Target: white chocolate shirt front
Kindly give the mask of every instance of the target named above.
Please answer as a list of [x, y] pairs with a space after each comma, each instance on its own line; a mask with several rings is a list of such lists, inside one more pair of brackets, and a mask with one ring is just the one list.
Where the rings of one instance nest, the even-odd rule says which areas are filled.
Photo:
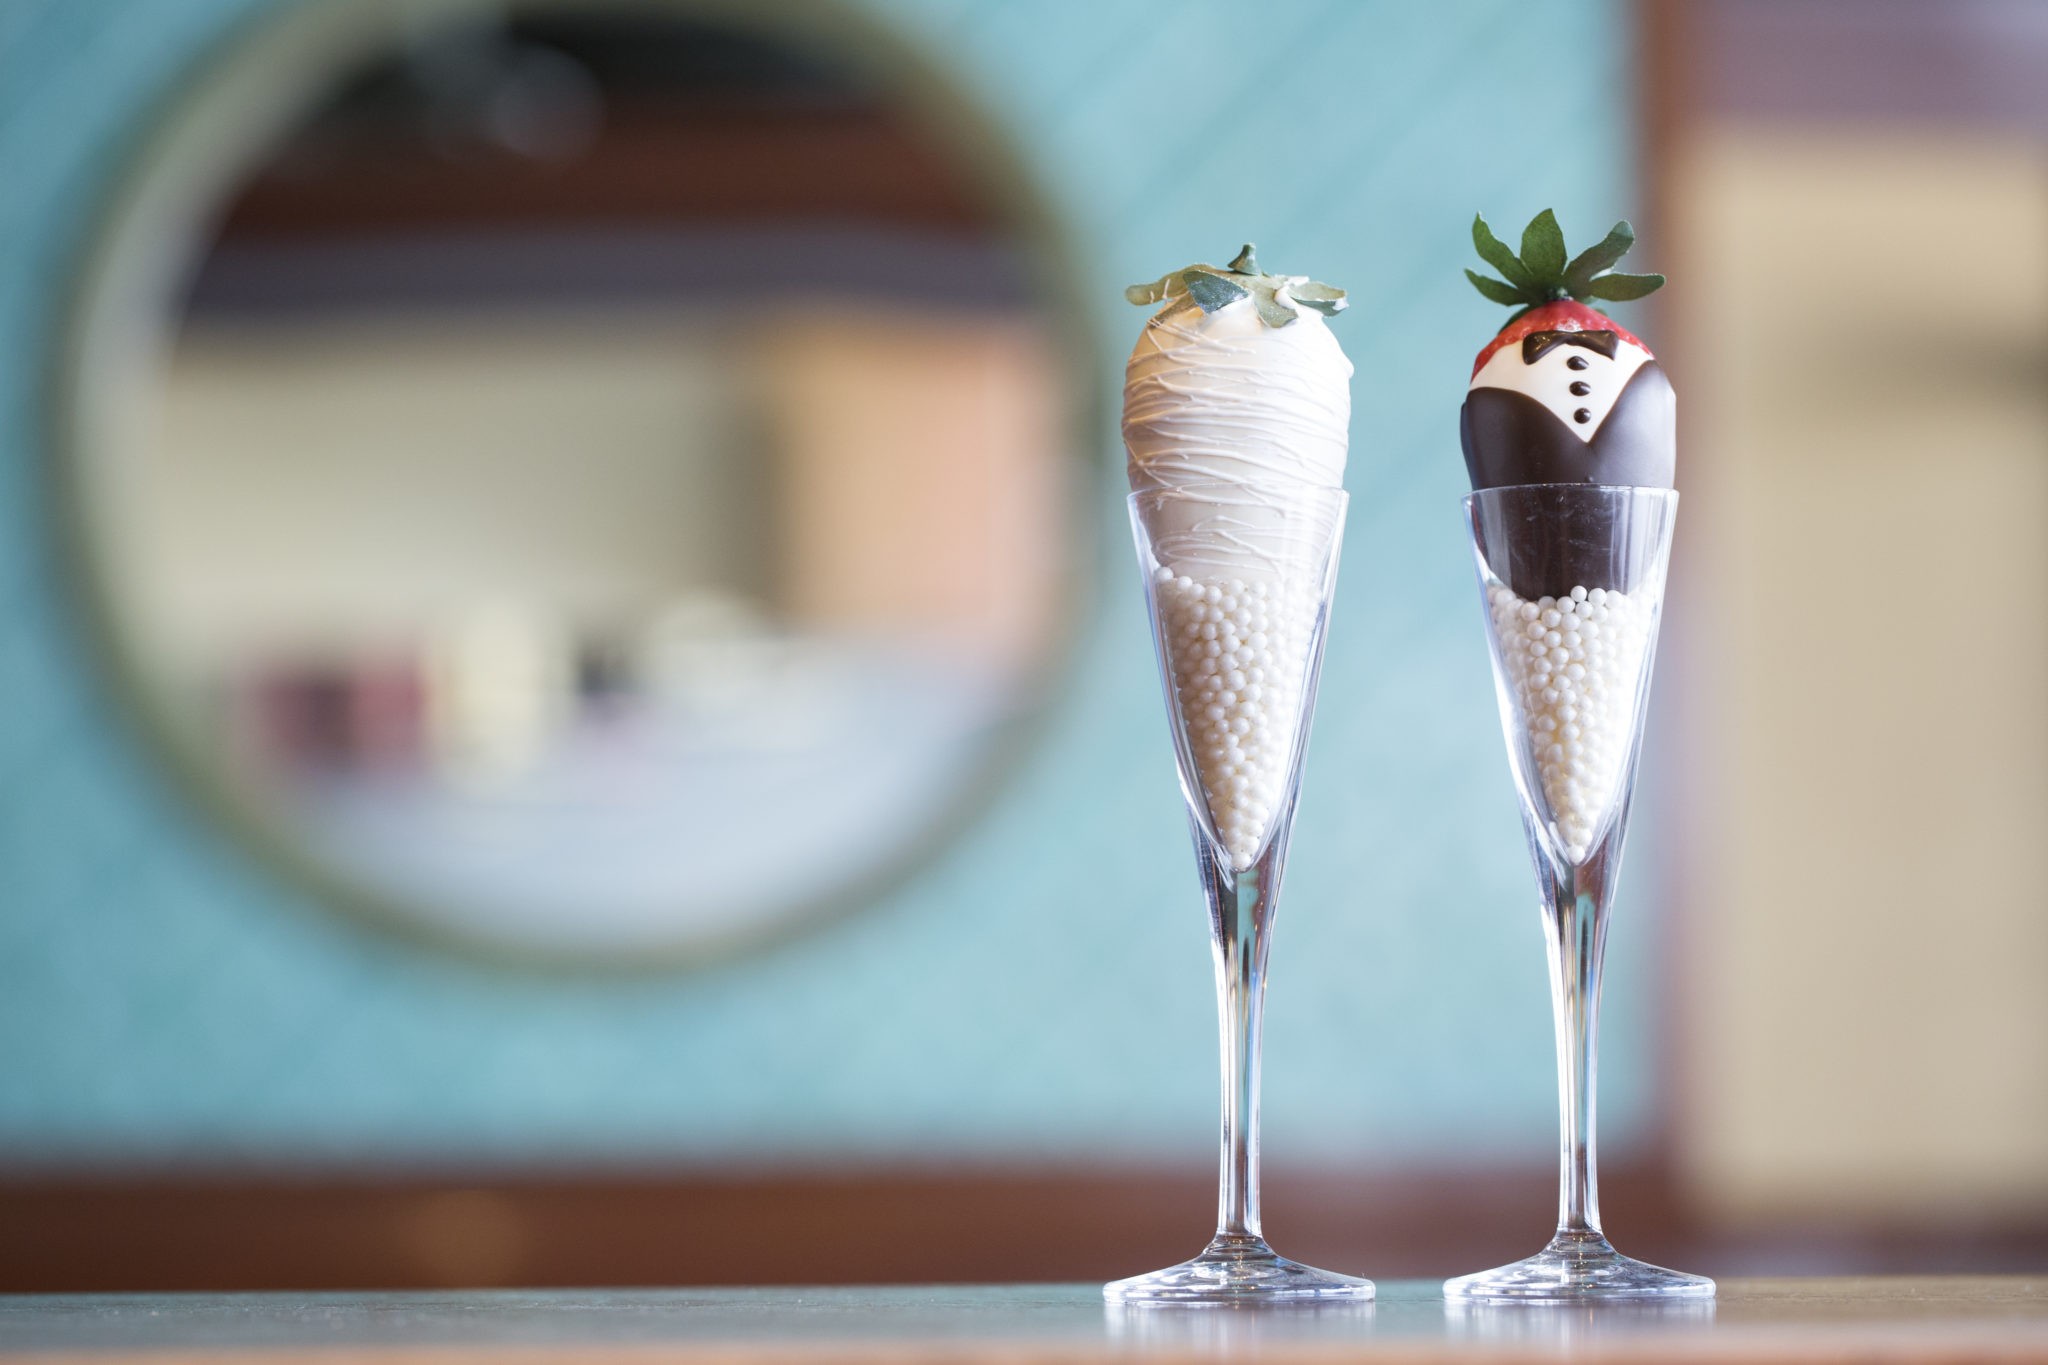
[[[1629, 381], [1652, 356], [1644, 348], [1618, 338], [1613, 358], [1583, 345], [1555, 344], [1533, 363], [1525, 363], [1520, 342], [1500, 347], [1471, 380], [1470, 389], [1489, 387], [1519, 392], [1542, 404], [1583, 441], [1590, 442], [1616, 404]], [[1573, 383], [1583, 383], [1588, 390], [1581, 395], [1571, 392]], [[1587, 362], [1583, 368], [1572, 369], [1569, 362], [1576, 357]], [[1584, 422], [1575, 417], [1582, 409], [1588, 414]]]

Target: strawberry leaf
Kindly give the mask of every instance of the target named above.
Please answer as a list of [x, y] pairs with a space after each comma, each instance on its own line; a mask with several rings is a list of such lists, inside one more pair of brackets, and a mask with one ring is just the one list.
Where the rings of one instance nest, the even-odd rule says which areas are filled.
[[1609, 273], [1592, 279], [1586, 287], [1585, 293], [1591, 298], [1617, 302], [1624, 302], [1639, 299], [1653, 292], [1667, 282], [1662, 274], [1637, 274]]
[[1296, 310], [1269, 290], [1259, 289], [1254, 291], [1255, 308], [1260, 318], [1266, 325], [1277, 328], [1290, 325], [1298, 320], [1299, 315]]
[[1560, 281], [1566, 266], [1567, 254], [1563, 235], [1552, 210], [1546, 209], [1530, 222], [1523, 234], [1520, 255], [1523, 266], [1539, 285]]
[[1287, 295], [1299, 305], [1311, 308], [1327, 317], [1332, 317], [1348, 308], [1348, 297], [1346, 291], [1320, 282], [1310, 280], [1291, 283], [1287, 287]]
[[1221, 275], [1198, 269], [1188, 269], [1181, 274], [1189, 294], [1205, 313], [1212, 313], [1246, 297], [1249, 291]]
[[1181, 277], [1183, 272], [1176, 271], [1147, 284], [1128, 285], [1123, 294], [1130, 303], [1141, 306], [1155, 304], [1185, 292], [1186, 286]]
[[1574, 295], [1582, 294], [1595, 276], [1617, 264], [1633, 245], [1635, 237], [1631, 224], [1624, 220], [1616, 224], [1602, 241], [1571, 260], [1564, 272], [1564, 285]]
[[1287, 327], [1300, 320], [1299, 308], [1309, 308], [1329, 318], [1346, 308], [1346, 291], [1302, 277], [1266, 273], [1258, 266], [1254, 245], [1247, 243], [1227, 268], [1203, 262], [1178, 270], [1148, 284], [1132, 285], [1125, 290], [1125, 297], [1134, 304], [1145, 305], [1189, 299], [1210, 314], [1251, 297], [1255, 312], [1265, 326]]
[[1465, 273], [1474, 286], [1484, 297], [1496, 303], [1511, 306], [1527, 303], [1521, 291], [1510, 285], [1467, 269]]
[[1485, 262], [1491, 265], [1512, 284], [1521, 288], [1533, 287], [1535, 280], [1511, 250], [1497, 238], [1481, 215], [1475, 215], [1472, 232], [1475, 247]]

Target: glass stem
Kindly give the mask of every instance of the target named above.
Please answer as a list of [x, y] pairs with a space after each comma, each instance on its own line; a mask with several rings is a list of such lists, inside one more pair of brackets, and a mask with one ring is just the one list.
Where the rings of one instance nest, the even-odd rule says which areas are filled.
[[1547, 913], [1548, 944], [1557, 1053], [1561, 1118], [1559, 1236], [1600, 1236], [1595, 1128], [1598, 1009], [1605, 933], [1609, 851], [1615, 841], [1611, 837], [1577, 868], [1543, 860], [1550, 885]]
[[1193, 834], [1212, 919], [1212, 942], [1217, 980], [1222, 1068], [1222, 1122], [1217, 1241], [1258, 1242], [1261, 1238], [1259, 1198], [1259, 1112], [1262, 1012], [1271, 926], [1286, 843], [1285, 820], [1265, 851], [1251, 867], [1238, 871], [1196, 823]]

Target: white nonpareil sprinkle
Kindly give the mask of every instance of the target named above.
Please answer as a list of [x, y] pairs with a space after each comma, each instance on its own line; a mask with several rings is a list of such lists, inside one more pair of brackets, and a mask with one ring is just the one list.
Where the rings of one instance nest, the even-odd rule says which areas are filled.
[[1525, 601], [1504, 585], [1490, 589], [1491, 610], [1505, 669], [1528, 737], [1556, 845], [1570, 863], [1582, 862], [1617, 798], [1635, 729], [1637, 696], [1652, 619], [1647, 605], [1621, 592], [1575, 587], [1568, 596]]
[[1284, 798], [1318, 607], [1318, 594], [1306, 588], [1237, 580], [1199, 580], [1160, 569], [1154, 586], [1169, 667], [1190, 750], [1217, 836], [1238, 870], [1248, 869], [1260, 851], [1273, 816]]

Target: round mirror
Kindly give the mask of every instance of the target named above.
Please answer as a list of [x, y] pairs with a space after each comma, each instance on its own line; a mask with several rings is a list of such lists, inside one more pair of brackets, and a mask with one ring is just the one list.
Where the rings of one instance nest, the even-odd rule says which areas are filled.
[[70, 491], [93, 600], [119, 674], [160, 745], [249, 839], [336, 901], [447, 938], [540, 956], [690, 957], [856, 902], [931, 850], [998, 777], [1063, 650], [1082, 529], [1087, 349], [1044, 217], [986, 122], [905, 50], [831, 7], [682, 3], [388, 6], [333, 0], [295, 11], [198, 78], [150, 138], [86, 279], [67, 394]]

